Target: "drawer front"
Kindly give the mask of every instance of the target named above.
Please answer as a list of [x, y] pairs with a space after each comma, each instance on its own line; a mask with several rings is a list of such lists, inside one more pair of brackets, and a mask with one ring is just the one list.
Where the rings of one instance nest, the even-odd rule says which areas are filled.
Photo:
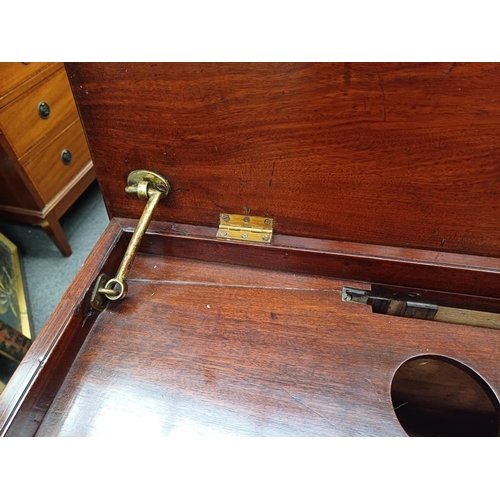
[[[51, 77], [41, 83], [0, 111], [0, 126], [16, 156], [20, 158], [28, 151], [38, 145], [43, 141], [47, 141], [56, 136], [78, 117], [76, 108], [64, 69], [57, 72]], [[40, 106], [40, 103], [46, 103], [46, 106]], [[44, 110], [47, 116], [42, 117]]]
[[73, 178], [87, 165], [90, 160], [90, 154], [87, 147], [86, 139], [79, 121], [75, 123], [32, 159], [24, 165], [24, 169], [30, 178], [44, 202], [47, 203], [70, 183]]
[[30, 89], [30, 87], [35, 85], [53, 71], [58, 68], [62, 67], [62, 63], [33, 62], [29, 63], [13, 62], [0, 63], [0, 108], [7, 104], [14, 99]]

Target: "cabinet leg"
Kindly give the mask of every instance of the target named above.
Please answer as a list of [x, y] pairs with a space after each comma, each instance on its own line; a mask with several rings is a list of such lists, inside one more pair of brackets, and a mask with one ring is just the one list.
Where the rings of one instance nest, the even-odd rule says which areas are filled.
[[64, 257], [68, 257], [73, 253], [65, 234], [59, 221], [56, 217], [48, 216], [41, 226], [54, 243]]

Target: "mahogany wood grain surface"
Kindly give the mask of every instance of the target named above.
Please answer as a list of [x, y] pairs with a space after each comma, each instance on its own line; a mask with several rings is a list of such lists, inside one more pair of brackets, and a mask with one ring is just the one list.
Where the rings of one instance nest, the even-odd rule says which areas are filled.
[[[500, 258], [472, 256], [414, 249], [409, 249], [327, 240], [275, 235], [272, 246], [216, 240], [216, 228], [156, 222], [152, 221], [140, 247], [142, 252], [225, 263], [238, 264], [266, 269], [312, 274], [388, 285], [403, 285], [409, 287], [489, 298], [486, 302], [491, 306], [496, 303], [492, 312], [498, 311], [498, 300], [500, 296]], [[129, 237], [136, 225], [136, 221], [125, 219], [116, 219]], [[484, 300], [477, 298], [477, 304], [483, 304]], [[455, 304], [465, 305], [459, 301]]]
[[390, 393], [393, 374], [406, 359], [423, 354], [441, 355], [458, 360], [480, 374], [498, 397], [500, 389], [500, 376], [496, 361], [500, 353], [500, 340], [496, 331], [371, 314], [369, 307], [341, 302], [341, 287], [352, 283], [318, 277], [260, 270], [243, 267], [140, 254], [136, 260], [126, 301], [111, 304], [94, 322], [80, 351], [38, 430], [39, 436], [339, 436], [405, 436], [394, 412]]
[[63, 297], [57, 308], [51, 316], [8, 383], [0, 398], [0, 436], [30, 436], [34, 435], [76, 356], [97, 315], [90, 307], [90, 295], [97, 276], [101, 271], [112, 275], [116, 270], [126, 247], [120, 226], [112, 220]]
[[252, 64], [70, 63], [66, 67], [84, 126], [106, 203], [112, 216], [138, 218], [144, 204], [121, 194], [128, 171], [139, 168], [154, 169], [168, 178], [174, 192], [157, 208], [156, 220], [200, 225], [217, 226], [219, 212], [274, 217], [276, 234], [299, 236], [500, 257], [500, 168], [500, 64], [487, 63], [306, 63]]
[[[498, 330], [373, 314], [370, 307], [341, 301], [343, 285], [400, 292], [413, 288], [429, 297], [443, 297], [452, 302], [497, 310], [500, 293], [499, 110], [499, 64], [70, 64], [66, 66], [109, 213], [116, 218], [29, 353], [0, 401], [0, 427], [3, 435], [73, 436], [405, 436], [393, 407], [402, 405], [409, 419], [437, 410], [446, 423], [456, 410], [465, 419], [476, 404], [481, 422], [491, 422], [492, 434], [498, 434], [500, 382]], [[169, 178], [173, 192], [160, 203], [131, 270], [128, 295], [123, 302], [111, 302], [100, 315], [90, 310], [89, 298], [95, 279], [102, 269], [112, 276], [145, 203], [123, 192], [128, 172], [138, 168], [155, 170]], [[276, 222], [271, 246], [216, 240], [215, 234], [220, 212], [269, 216]], [[462, 369], [458, 379], [434, 362], [439, 356], [461, 363], [478, 375], [476, 387], [447, 398], [448, 389], [462, 387]], [[445, 383], [435, 392], [436, 380], [421, 381], [420, 359], [432, 359], [423, 375], [444, 374]], [[406, 400], [409, 390], [416, 391], [417, 414]], [[481, 400], [480, 390], [484, 383], [493, 391]], [[429, 392], [433, 395], [430, 409], [421, 401]], [[402, 375], [396, 387], [391, 386], [395, 373]], [[405, 360], [426, 356], [404, 366]]]
[[[498, 386], [494, 375], [498, 351], [495, 333], [488, 329], [447, 325], [372, 314], [370, 307], [340, 302], [342, 285], [369, 289], [370, 284], [303, 274], [304, 270], [325, 273], [325, 265], [315, 270], [306, 265], [296, 273], [253, 268], [259, 258], [266, 260], [272, 247], [259, 246], [255, 254], [235, 251], [233, 243], [204, 240], [214, 229], [176, 225], [177, 236], [162, 234], [164, 240], [172, 239], [159, 254], [138, 254], [129, 277], [130, 292], [123, 304], [112, 304], [99, 316], [90, 310], [89, 297], [97, 274], [102, 270], [113, 275], [124, 252], [127, 236], [127, 220], [114, 220], [21, 365], [0, 400], [0, 423], [2, 435], [112, 435], [141, 420], [162, 421], [162, 430], [143, 430], [161, 435], [192, 433], [206, 435], [403, 435], [388, 398], [392, 377], [399, 365], [408, 358], [427, 353], [453, 357], [478, 371], [498, 394]], [[329, 424], [307, 416], [307, 407], [301, 414], [281, 389], [328, 420]], [[212, 392], [198, 384], [201, 367], [220, 380]], [[165, 230], [166, 224], [155, 222], [145, 240], [146, 249]], [[365, 379], [377, 381], [380, 400], [374, 401], [363, 386]], [[234, 263], [238, 254], [243, 267], [212, 262], [217, 251]], [[146, 397], [148, 411], [133, 415], [127, 408]], [[203, 258], [209, 261], [170, 257], [179, 253]], [[337, 416], [351, 412], [351, 405], [357, 408], [352, 419]], [[243, 415], [243, 421], [232, 420], [225, 413]], [[202, 254], [208, 241], [216, 250]], [[181, 423], [168, 420], [174, 411]], [[358, 403], [353, 402], [354, 394], [360, 395]], [[295, 378], [296, 387], [291, 383], [290, 372]], [[172, 336], [165, 341], [165, 331]]]

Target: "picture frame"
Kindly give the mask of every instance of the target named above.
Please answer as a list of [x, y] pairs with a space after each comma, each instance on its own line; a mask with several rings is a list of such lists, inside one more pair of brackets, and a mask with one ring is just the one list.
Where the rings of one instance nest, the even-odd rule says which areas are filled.
[[[18, 361], [26, 346], [31, 343], [32, 337], [32, 333], [24, 284], [21, 268], [21, 264], [17, 247], [7, 238], [0, 232], [0, 322], [5, 330], [9, 332], [10, 340], [14, 340], [14, 345], [18, 346], [20, 352], [16, 352], [13, 357], [9, 353], [14, 348], [10, 347], [5, 353], [2, 347], [2, 343], [0, 338], [0, 353]], [[15, 339], [19, 334], [27, 340], [25, 343], [21, 338]]]

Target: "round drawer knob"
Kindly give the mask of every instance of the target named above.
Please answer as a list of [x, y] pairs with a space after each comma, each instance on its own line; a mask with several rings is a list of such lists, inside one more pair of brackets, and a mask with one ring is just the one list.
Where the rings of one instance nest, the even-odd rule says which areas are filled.
[[72, 159], [72, 153], [67, 149], [66, 149], [62, 151], [61, 156], [62, 161], [65, 165], [69, 165], [71, 163]]
[[50, 108], [49, 104], [43, 101], [38, 104], [38, 112], [41, 118], [45, 119], [49, 117], [50, 113]]

